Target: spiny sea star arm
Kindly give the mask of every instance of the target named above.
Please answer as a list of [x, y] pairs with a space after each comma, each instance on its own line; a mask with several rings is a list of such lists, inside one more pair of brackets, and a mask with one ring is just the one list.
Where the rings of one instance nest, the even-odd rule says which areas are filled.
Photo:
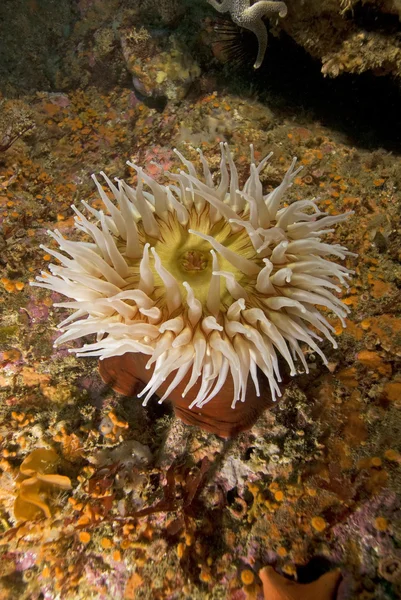
[[268, 38], [267, 30], [265, 25], [261, 19], [257, 21], [252, 21], [247, 24], [244, 24], [241, 26], [251, 31], [257, 36], [258, 42], [258, 52], [257, 57], [254, 64], [254, 68], [257, 69], [260, 67], [263, 61], [267, 46]]
[[285, 2], [271, 1], [263, 0], [259, 0], [251, 6], [244, 11], [251, 15], [253, 19], [260, 19], [264, 16], [275, 13], [278, 13], [281, 18], [284, 18], [287, 14], [287, 7]]
[[257, 36], [258, 42], [258, 54], [254, 66], [255, 69], [259, 68], [263, 60], [267, 45], [268, 38], [266, 28], [262, 20], [263, 17], [274, 13], [278, 13], [280, 17], [285, 17], [287, 13], [287, 7], [285, 3], [280, 1], [263, 0], [259, 0], [250, 7], [250, 0], [215, 0], [207, 0], [218, 12], [230, 12], [233, 21], [238, 25], [253, 32]]
[[233, 21], [240, 26], [253, 32], [257, 36], [258, 42], [258, 54], [254, 66], [255, 70], [261, 66], [267, 46], [267, 39], [268, 39], [266, 27], [262, 20], [263, 17], [274, 13], [278, 13], [280, 17], [285, 17], [287, 13], [287, 8], [285, 2], [277, 2], [260, 0], [248, 8], [244, 8], [240, 14], [232, 14]]

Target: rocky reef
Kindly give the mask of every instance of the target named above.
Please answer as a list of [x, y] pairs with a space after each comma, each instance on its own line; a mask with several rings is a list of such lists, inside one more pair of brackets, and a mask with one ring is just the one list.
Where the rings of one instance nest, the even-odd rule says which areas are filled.
[[343, 73], [353, 73], [360, 74], [371, 70], [376, 76], [389, 75], [401, 77], [401, 42], [400, 35], [401, 3], [397, 0], [311, 0], [307, 2], [300, 0], [292, 0], [288, 16], [280, 25], [288, 35], [321, 63], [321, 70], [324, 75], [335, 77]]
[[[394, 599], [401, 595], [401, 233], [399, 156], [401, 148], [396, 133], [371, 127], [374, 119], [356, 120], [344, 101], [339, 118], [329, 119], [322, 102], [311, 109], [306, 91], [275, 76], [271, 60], [283, 71], [278, 44], [288, 35], [319, 60], [318, 86], [335, 86], [342, 74], [371, 71], [374, 103], [379, 103], [386, 78], [378, 74], [397, 76], [399, 2], [288, 2], [288, 17], [269, 23], [271, 44], [264, 60], [273, 75], [269, 81], [253, 73], [251, 60], [239, 73], [213, 53], [215, 18], [220, 18], [206, 2], [1, 2], [0, 13], [9, 25], [3, 39], [0, 86], [0, 599], [263, 599], [261, 567], [273, 567], [282, 576], [306, 585], [340, 568], [341, 582], [337, 591], [338, 600]], [[229, 142], [238, 165], [241, 185], [245, 179], [251, 141], [260, 157], [271, 150], [274, 154], [261, 179], [267, 192], [281, 183], [286, 167], [296, 155], [303, 168], [289, 191], [288, 202], [315, 197], [329, 214], [354, 211], [353, 217], [328, 234], [331, 242], [346, 246], [359, 256], [347, 258], [345, 265], [356, 272], [342, 298], [351, 311], [344, 329], [332, 315], [338, 349], [323, 343], [328, 368], [314, 352], [304, 349], [311, 373], [292, 377], [283, 369], [282, 397], [251, 429], [228, 441], [176, 420], [170, 406], [151, 400], [145, 409], [137, 398], [116, 394], [100, 380], [96, 358], [78, 358], [66, 348], [53, 348], [60, 318], [52, 304], [62, 301], [54, 294], [28, 285], [52, 258], [39, 245], [49, 243], [47, 230], [73, 235], [73, 205], [83, 199], [96, 209], [104, 209], [90, 174], [103, 170], [130, 183], [135, 177], [125, 161], [146, 165], [149, 174], [163, 184], [166, 171], [177, 172], [181, 167], [173, 151], [174, 146], [196, 164], [200, 147], [216, 175], [220, 162], [220, 142]], [[330, 60], [340, 58], [347, 42], [356, 44], [357, 35], [366, 34], [368, 42], [359, 41], [360, 66], [352, 66], [349, 53], [337, 72]], [[360, 119], [364, 119], [368, 94], [358, 96]], [[289, 100], [291, 94], [302, 100], [295, 107]], [[370, 59], [369, 38], [376, 40]], [[320, 74], [321, 66], [333, 80]], [[388, 96], [389, 107], [397, 96]]]

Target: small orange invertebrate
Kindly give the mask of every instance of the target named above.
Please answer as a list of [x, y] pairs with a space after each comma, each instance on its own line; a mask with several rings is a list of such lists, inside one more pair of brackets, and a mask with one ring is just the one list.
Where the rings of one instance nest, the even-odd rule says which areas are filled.
[[251, 585], [254, 581], [255, 576], [254, 575], [253, 571], [250, 570], [250, 569], [246, 569], [241, 572], [241, 580], [244, 585]]
[[322, 517], [316, 516], [311, 519], [311, 524], [314, 529], [319, 532], [322, 532], [327, 527], [327, 523], [326, 522]]
[[385, 518], [380, 516], [376, 518], [374, 522], [374, 526], [377, 531], [383, 532], [387, 530], [388, 528], [388, 520]]
[[85, 544], [88, 544], [91, 539], [91, 536], [89, 532], [85, 531], [81, 531], [78, 536], [80, 541]]

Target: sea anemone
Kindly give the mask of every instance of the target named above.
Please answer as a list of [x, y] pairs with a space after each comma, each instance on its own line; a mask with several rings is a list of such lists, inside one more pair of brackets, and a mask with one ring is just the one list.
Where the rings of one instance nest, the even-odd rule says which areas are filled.
[[161, 402], [168, 398], [176, 398], [187, 419], [206, 412], [212, 404], [218, 408], [224, 397], [225, 414], [221, 421], [235, 421], [227, 435], [244, 427], [237, 419], [227, 415], [227, 410], [241, 415], [241, 407], [266, 394], [265, 386], [259, 386], [258, 374], [263, 373], [273, 401], [280, 395], [279, 356], [284, 357], [292, 376], [297, 373], [296, 360], [309, 372], [302, 345], [309, 346], [327, 365], [327, 359], [317, 343], [324, 337], [336, 347], [332, 326], [322, 312], [322, 306], [344, 322], [348, 309], [337, 296], [352, 271], [326, 258], [330, 255], [343, 260], [350, 254], [343, 246], [322, 242], [322, 236], [333, 231], [332, 226], [345, 220], [349, 213], [329, 215], [319, 209], [316, 200], [302, 200], [283, 205], [284, 196], [300, 169], [293, 160], [280, 185], [265, 195], [259, 178], [271, 154], [256, 164], [252, 145], [249, 177], [241, 191], [238, 172], [227, 144], [221, 144], [220, 178], [216, 184], [205, 157], [199, 149], [203, 176], [199, 176], [194, 164], [175, 151], [187, 170], [168, 174], [170, 185], [162, 186], [135, 164], [128, 163], [137, 173], [136, 188], [117, 178], [114, 183], [101, 171], [108, 194], [96, 177], [92, 176], [108, 214], [82, 202], [89, 214], [88, 218], [75, 207], [75, 227], [84, 237], [81, 242], [68, 240], [58, 231], [48, 231], [62, 252], [42, 247], [61, 264], [51, 264], [34, 285], [60, 293], [73, 300], [54, 305], [76, 311], [59, 325], [62, 332], [55, 345], [95, 334], [96, 341], [71, 350], [79, 356], [99, 356], [101, 365], [113, 361], [113, 386], [120, 391], [118, 366], [129, 360], [134, 362], [133, 381], [141, 380], [147, 384], [138, 396], [143, 398], [143, 406], [157, 391]]

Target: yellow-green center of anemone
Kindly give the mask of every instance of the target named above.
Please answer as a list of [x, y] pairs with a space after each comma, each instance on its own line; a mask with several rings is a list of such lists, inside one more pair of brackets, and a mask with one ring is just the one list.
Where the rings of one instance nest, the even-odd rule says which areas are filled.
[[[189, 213], [189, 220], [185, 226], [181, 224], [168, 212], [166, 220], [157, 218], [160, 234], [159, 239], [152, 239], [143, 232], [143, 243], [148, 243], [153, 246], [163, 265], [179, 284], [182, 295], [186, 295], [184, 282], [188, 283], [194, 291], [195, 297], [202, 303], [207, 317], [207, 299], [214, 269], [212, 252], [213, 248], [210, 242], [188, 231], [193, 230], [211, 236], [219, 243], [232, 252], [254, 261], [263, 267], [263, 262], [259, 259], [247, 233], [244, 229], [234, 233], [229, 224], [223, 218], [213, 225], [210, 221], [209, 210], [207, 205], [199, 215], [194, 208]], [[255, 283], [256, 277], [249, 277], [238, 269], [220, 253], [218, 262], [220, 271], [232, 274], [238, 283], [246, 289], [251, 282]], [[153, 261], [151, 267], [155, 282], [157, 298], [159, 309], [166, 305], [165, 299], [166, 290]], [[228, 292], [225, 278], [221, 277], [219, 282], [221, 303], [220, 309], [224, 312], [231, 303], [232, 298]]]

